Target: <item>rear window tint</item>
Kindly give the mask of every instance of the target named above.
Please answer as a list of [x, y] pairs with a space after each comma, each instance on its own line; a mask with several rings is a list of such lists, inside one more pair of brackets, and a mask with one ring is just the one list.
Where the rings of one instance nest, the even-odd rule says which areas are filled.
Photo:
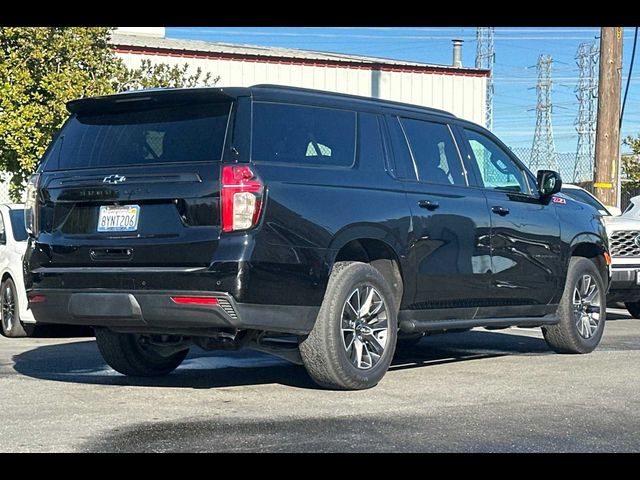
[[255, 103], [253, 109], [253, 136], [252, 159], [256, 161], [308, 165], [352, 166], [354, 162], [355, 154], [355, 140], [356, 116], [354, 112], [317, 107], [267, 103]]
[[230, 103], [200, 103], [131, 111], [79, 114], [69, 119], [54, 144], [49, 149], [43, 161], [47, 170], [58, 169], [71, 169], [121, 165], [133, 165], [159, 163], [214, 161], [221, 159], [230, 108]]

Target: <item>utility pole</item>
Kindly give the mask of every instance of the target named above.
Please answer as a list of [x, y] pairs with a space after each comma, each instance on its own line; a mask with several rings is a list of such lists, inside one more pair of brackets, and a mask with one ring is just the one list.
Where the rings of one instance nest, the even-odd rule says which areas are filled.
[[617, 205], [618, 196], [617, 192], [618, 188], [620, 140], [619, 121], [620, 113], [623, 31], [623, 27], [601, 27], [597, 121], [595, 151], [595, 195], [606, 205]]
[[536, 89], [537, 93], [536, 120], [536, 124], [532, 149], [532, 157], [530, 165], [530, 169], [535, 173], [538, 169], [545, 169], [558, 170], [558, 164], [555, 149], [554, 139], [551, 119], [553, 107], [551, 99], [552, 84], [551, 77], [551, 69], [553, 61], [551, 55], [541, 54], [536, 65], [537, 73], [537, 82]]
[[579, 77], [578, 84], [575, 90], [579, 105], [578, 113], [575, 124], [578, 137], [576, 159], [573, 175], [573, 182], [578, 183], [587, 181], [592, 182], [594, 178], [594, 164], [597, 90], [598, 81], [597, 74], [597, 62], [598, 52], [595, 42], [580, 43], [575, 59], [579, 68]]
[[485, 107], [485, 126], [492, 131], [493, 121], [493, 96], [494, 92], [493, 69], [495, 62], [494, 35], [495, 27], [477, 27], [476, 34], [476, 59], [475, 64], [476, 68], [489, 70], [489, 76], [487, 80]]

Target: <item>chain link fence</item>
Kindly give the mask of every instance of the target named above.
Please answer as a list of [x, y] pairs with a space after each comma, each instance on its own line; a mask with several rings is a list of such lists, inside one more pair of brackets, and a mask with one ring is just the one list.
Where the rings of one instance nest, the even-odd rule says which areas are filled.
[[[557, 153], [557, 168], [564, 182], [575, 184], [583, 188], [594, 194], [593, 179], [574, 179], [574, 173], [577, 155], [574, 151], [567, 153]], [[621, 203], [620, 208], [624, 211], [630, 203], [630, 199], [635, 196], [640, 195], [640, 187], [632, 182], [628, 182], [623, 179], [621, 181]], [[531, 168], [531, 164], [533, 155], [533, 149], [524, 147], [510, 148], [516, 156], [535, 173], [535, 168]], [[556, 169], [551, 164], [548, 168]], [[592, 166], [590, 171], [594, 171]]]
[[0, 172], [0, 203], [13, 203], [13, 202], [9, 194], [9, 183], [11, 178], [11, 174], [7, 172]]

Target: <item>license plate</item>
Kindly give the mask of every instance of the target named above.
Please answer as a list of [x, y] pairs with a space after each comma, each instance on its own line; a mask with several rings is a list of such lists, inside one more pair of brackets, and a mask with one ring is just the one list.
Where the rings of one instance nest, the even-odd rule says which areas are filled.
[[100, 206], [97, 230], [99, 232], [125, 232], [137, 230], [139, 215], [139, 206], [135, 205], [129, 205], [125, 206]]

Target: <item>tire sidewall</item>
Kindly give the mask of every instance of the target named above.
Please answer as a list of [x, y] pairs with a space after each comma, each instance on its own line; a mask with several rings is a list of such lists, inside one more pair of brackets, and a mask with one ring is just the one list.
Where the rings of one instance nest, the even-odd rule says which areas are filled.
[[[345, 374], [359, 383], [370, 384], [374, 385], [380, 381], [387, 371], [392, 361], [396, 346], [397, 334], [397, 309], [392, 291], [380, 272], [370, 265], [361, 263], [354, 263], [342, 272], [340, 284], [340, 292], [335, 296], [330, 309], [331, 321], [331, 335], [334, 340], [339, 367]], [[373, 286], [383, 298], [387, 310], [388, 326], [387, 340], [383, 354], [378, 363], [371, 368], [365, 370], [359, 369], [351, 363], [344, 346], [341, 328], [343, 306], [355, 289], [366, 285]]]
[[[1, 285], [0, 300], [0, 307], [3, 310], [0, 310], [0, 314], [2, 317], [1, 324], [2, 322], [2, 330], [4, 334], [9, 337], [16, 333], [16, 329], [20, 324], [20, 311], [15, 284], [11, 278], [7, 278]], [[4, 305], [4, 293], [7, 288], [11, 288], [14, 302], [14, 317], [11, 329], [7, 331], [5, 321], [3, 309]]]

